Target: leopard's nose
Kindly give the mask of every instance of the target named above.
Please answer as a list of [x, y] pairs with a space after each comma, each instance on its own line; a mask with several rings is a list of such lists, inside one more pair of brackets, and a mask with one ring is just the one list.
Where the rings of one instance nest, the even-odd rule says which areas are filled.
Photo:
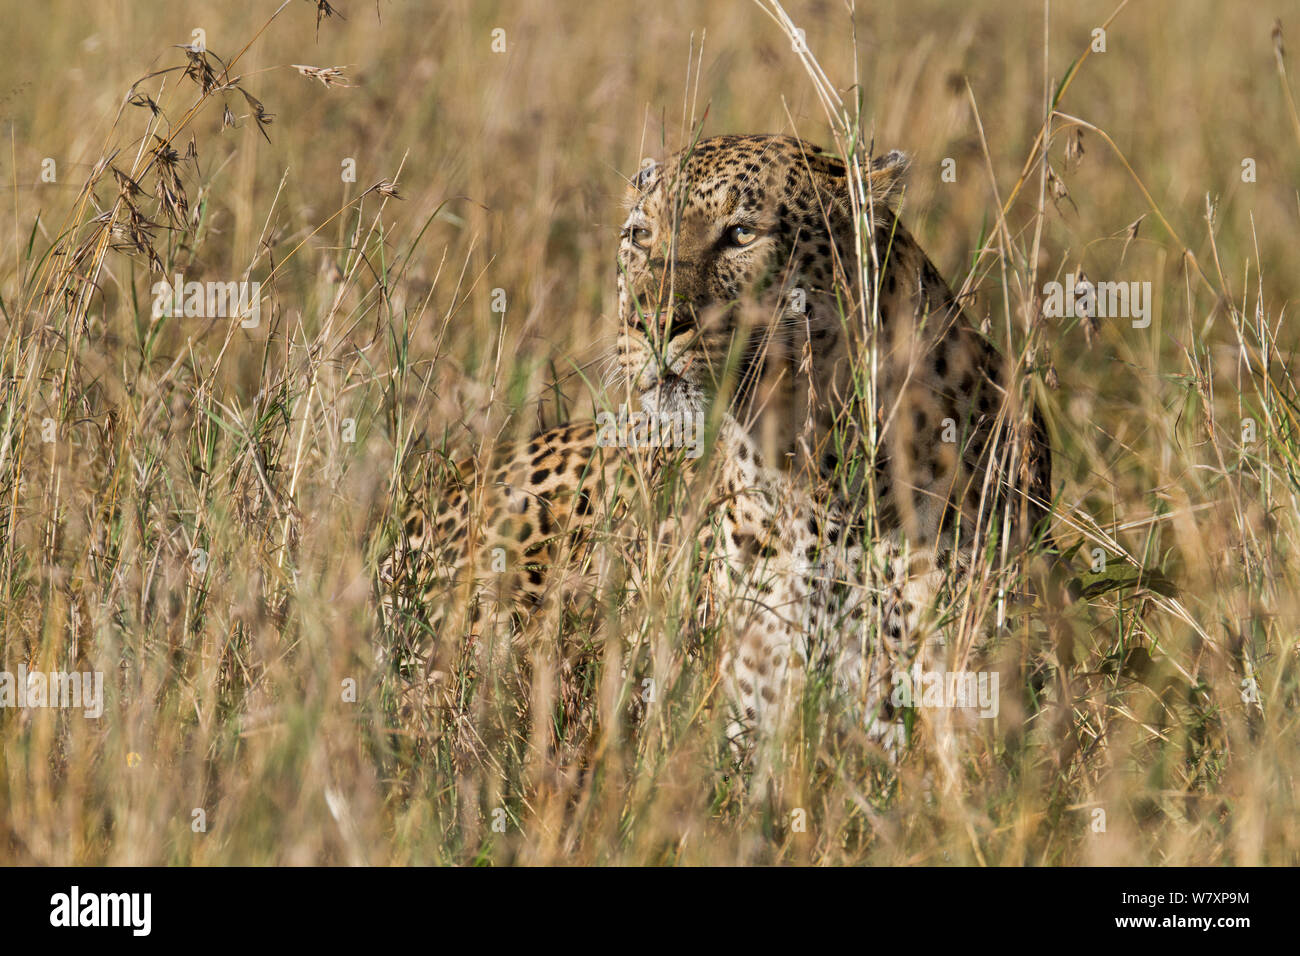
[[680, 304], [669, 313], [661, 316], [660, 325], [663, 331], [665, 341], [669, 341], [677, 336], [694, 331], [698, 328], [694, 309], [686, 304]]
[[651, 341], [665, 344], [680, 335], [695, 331], [698, 327], [694, 309], [685, 304], [679, 304], [676, 308], [646, 311], [638, 309], [632, 323], [635, 328]]

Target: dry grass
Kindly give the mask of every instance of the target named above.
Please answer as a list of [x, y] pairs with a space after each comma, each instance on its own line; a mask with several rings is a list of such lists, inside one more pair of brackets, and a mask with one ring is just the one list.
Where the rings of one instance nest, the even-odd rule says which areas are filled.
[[[1300, 612], [1300, 437], [1289, 306], [1300, 292], [1294, 261], [1300, 126], [1270, 14], [1203, 0], [1132, 3], [1110, 22], [1106, 50], [1073, 65], [1113, 6], [1056, 4], [1045, 54], [1041, 12], [949, 4], [789, 4], [852, 126], [916, 157], [903, 217], [1006, 351], [1024, 358], [1027, 387], [1044, 402], [1056, 451], [1057, 536], [1083, 568], [1102, 547], [1109, 570], [1086, 576], [1086, 597], [1065, 611], [1018, 614], [997, 647], [1010, 670], [1046, 631], [1062, 660], [1066, 699], [1035, 700], [1026, 685], [1004, 690], [1002, 715], [960, 748], [919, 748], [896, 772], [810, 715], [787, 743], [773, 800], [729, 770], [713, 683], [712, 636], [684, 632], [695, 585], [660, 556], [647, 559], [642, 592], [590, 635], [578, 675], [535, 661], [528, 722], [512, 692], [480, 692], [456, 740], [431, 743], [395, 731], [373, 662], [375, 558], [406, 468], [420, 448], [477, 450], [505, 435], [592, 411], [586, 380], [613, 344], [614, 256], [623, 182], [643, 157], [687, 142], [693, 115], [707, 132], [786, 131], [829, 144], [838, 130], [783, 31], [754, 4], [339, 4], [342, 19], [307, 2], [92, 5], [53, 0], [42, 18], [7, 15], [0, 99], [11, 229], [0, 254], [0, 669], [103, 670], [109, 697], [101, 720], [59, 710], [0, 710], [0, 861], [28, 863], [592, 862], [611, 863], [1289, 863], [1300, 861], [1297, 634]], [[1091, 277], [1151, 281], [1156, 303], [1150, 328], [1042, 318], [1035, 289], [1082, 266]], [[262, 281], [261, 323], [151, 315], [151, 284], [179, 271], [189, 280]], [[635, 733], [625, 727], [626, 700], [646, 674], [658, 678], [657, 700]], [[1047, 104], [1068, 75], [1052, 118], [1047, 168], [1036, 148]], [[179, 50], [202, 27], [208, 53]], [[558, 699], [561, 686], [585, 691], [585, 703]], [[1257, 181], [1241, 181], [1244, 157], [1256, 160]]]

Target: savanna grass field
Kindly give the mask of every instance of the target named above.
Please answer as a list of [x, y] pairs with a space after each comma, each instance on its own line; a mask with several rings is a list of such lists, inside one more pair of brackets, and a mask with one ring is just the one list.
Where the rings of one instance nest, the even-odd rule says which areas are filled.
[[[1300, 860], [1300, 428], [1295, 304], [1300, 295], [1300, 4], [1186, 0], [954, 2], [515, 2], [54, 0], [0, 6], [0, 672], [103, 674], [102, 714], [8, 700], [0, 710], [0, 862], [13, 865], [456, 864], [1296, 865]], [[624, 571], [592, 602], [542, 623], [546, 638], [505, 667], [460, 674], [456, 701], [433, 718], [402, 709], [387, 669], [377, 572], [412, 488], [442, 461], [486, 456], [498, 442], [609, 407], [599, 385], [617, 336], [616, 254], [628, 181], [646, 156], [662, 158], [704, 134], [789, 133], [832, 149], [855, 142], [912, 156], [901, 217], [1042, 407], [1054, 454], [1052, 532], [1074, 579], [1072, 601], [971, 593], [964, 611], [1003, 675], [999, 716], [958, 737], [921, 709], [915, 746], [891, 759], [807, 704], [765, 777], [734, 764], [718, 682], [719, 634], [692, 625], [700, 581], [670, 548], [626, 549]], [[1058, 314], [1045, 289], [1085, 276], [1149, 289], [1141, 319]], [[253, 297], [222, 317], [180, 307], [156, 286], [175, 278], [253, 287]]]

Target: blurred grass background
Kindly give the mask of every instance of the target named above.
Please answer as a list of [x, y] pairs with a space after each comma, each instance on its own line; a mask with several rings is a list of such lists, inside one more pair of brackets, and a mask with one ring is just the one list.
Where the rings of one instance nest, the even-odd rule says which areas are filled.
[[[614, 345], [615, 256], [625, 176], [688, 141], [692, 111], [706, 132], [786, 132], [829, 145], [829, 122], [788, 39], [755, 3], [341, 3], [317, 24], [317, 2], [49, 2], [39, 14], [2, 0], [0, 285], [5, 331], [0, 387], [0, 666], [105, 670], [111, 692], [101, 721], [53, 711], [0, 711], [0, 861], [25, 863], [608, 862], [1293, 863], [1300, 857], [1296, 735], [1300, 480], [1293, 380], [1300, 135], [1278, 65], [1273, 18], [1300, 38], [1300, 5], [1146, 0], [1125, 6], [1057, 106], [1105, 131], [1124, 158], [1090, 130], [1076, 162], [1056, 134], [1048, 155], [1059, 189], [1038, 214], [1038, 166], [1006, 214], [1014, 245], [1023, 253], [1040, 225], [1039, 282], [1082, 268], [1094, 279], [1152, 281], [1157, 299], [1151, 328], [1051, 320], [1033, 365], [1055, 444], [1059, 540], [1175, 581], [1178, 597], [1103, 583], [1060, 622], [1074, 694], [1066, 703], [1013, 705], [970, 753], [919, 755], [893, 776], [808, 730], [793, 744], [779, 805], [743, 793], [718, 745], [707, 675], [675, 684], [651, 732], [605, 734], [596, 750], [570, 762], [529, 752], [525, 727], [510, 758], [462, 765], [396, 734], [376, 692], [373, 528], [390, 512], [410, 444], [472, 451], [502, 432], [591, 412], [585, 374]], [[790, 2], [785, 8], [879, 150], [906, 149], [915, 159], [903, 216], [946, 277], [960, 286], [998, 215], [1032, 151], [1045, 109], [1043, 4]], [[264, 138], [244, 96], [212, 92], [176, 137], [192, 222], [153, 235], [160, 263], [190, 280], [261, 278], [267, 298], [257, 330], [209, 319], [150, 319], [150, 260], [113, 249], [84, 261], [70, 255], [118, 195], [100, 160], [142, 174], [140, 210], [160, 222], [141, 157], [200, 100], [199, 87], [175, 70], [137, 85], [162, 111], [122, 103], [140, 76], [184, 64], [195, 28], [225, 62], [256, 38], [232, 71], [272, 117]], [[1118, 4], [1053, 4], [1046, 53], [1054, 90]], [[1003, 274], [987, 255], [973, 273], [973, 314], [1002, 335]], [[648, 645], [682, 661], [668, 609], [643, 602], [632, 615]], [[328, 88], [291, 66], [342, 67], [348, 84]], [[1007, 271], [1013, 309], [1028, 297]], [[1242, 159], [1255, 159], [1256, 182], [1242, 182]], [[792, 827], [790, 808], [806, 809], [807, 830]], [[400, 200], [368, 189], [395, 180]], [[1181, 239], [1207, 276], [1189, 270]]]

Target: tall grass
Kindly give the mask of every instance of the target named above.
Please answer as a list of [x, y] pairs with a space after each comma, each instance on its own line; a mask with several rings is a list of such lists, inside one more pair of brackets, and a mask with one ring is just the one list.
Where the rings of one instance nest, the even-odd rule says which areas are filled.
[[[7, 16], [0, 80], [10, 232], [0, 255], [0, 668], [105, 672], [106, 712], [0, 709], [0, 860], [23, 863], [1295, 863], [1300, 853], [1295, 786], [1300, 463], [1290, 306], [1300, 292], [1294, 258], [1300, 135], [1285, 44], [1266, 13], [1203, 0], [1074, 6], [1003, 8], [789, 3], [809, 57], [758, 4], [339, 4], [334, 17], [313, 1], [94, 6], [54, 0], [43, 18]], [[434, 739], [395, 717], [374, 662], [376, 559], [414, 471], [441, 455], [472, 455], [542, 424], [588, 416], [601, 397], [587, 385], [614, 342], [614, 256], [624, 178], [647, 156], [684, 145], [699, 121], [706, 132], [788, 131], [828, 145], [857, 134], [916, 157], [902, 216], [1046, 409], [1055, 455], [1055, 535], [1083, 574], [1082, 598], [1065, 608], [1014, 608], [989, 653], [1013, 681], [998, 716], [954, 747], [937, 731], [896, 766], [821, 720], [817, 689], [783, 749], [771, 791], [734, 772], [722, 737], [715, 633], [688, 627], [700, 594], [689, 564], [692, 486], [658, 488], [656, 508], [683, 515], [680, 539], [629, 557], [612, 541], [605, 560], [638, 576], [637, 593], [544, 622], [552, 639], [517, 669], [486, 669], [466, 719]], [[1041, 287], [1082, 269], [1092, 277], [1152, 282], [1152, 325], [1045, 317]], [[153, 315], [152, 283], [180, 272], [189, 280], [262, 282], [260, 323]], [[656, 699], [631, 719], [647, 676]], [[1025, 676], [1045, 653], [1052, 679]], [[1106, 22], [1106, 52], [1086, 52]]]

